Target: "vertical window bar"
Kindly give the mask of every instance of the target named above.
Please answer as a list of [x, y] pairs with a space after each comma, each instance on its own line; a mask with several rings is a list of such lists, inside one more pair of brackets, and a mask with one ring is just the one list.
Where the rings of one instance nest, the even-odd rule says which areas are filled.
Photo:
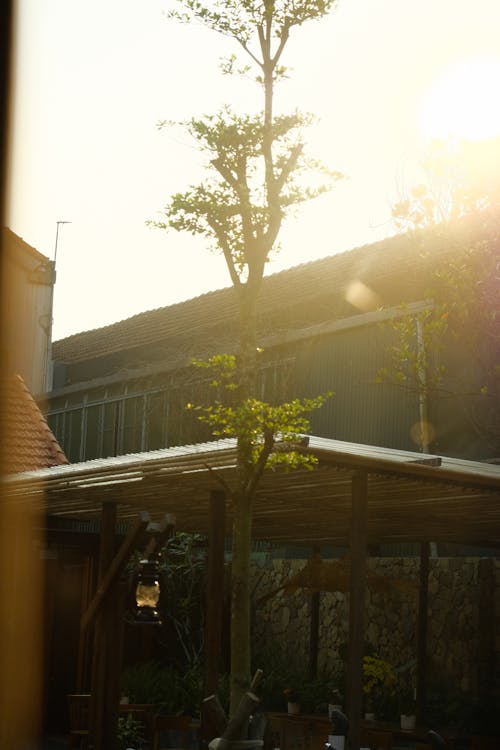
[[142, 394], [141, 405], [142, 412], [141, 417], [141, 430], [140, 449], [142, 452], [146, 450], [147, 442], [147, 398], [146, 394]]

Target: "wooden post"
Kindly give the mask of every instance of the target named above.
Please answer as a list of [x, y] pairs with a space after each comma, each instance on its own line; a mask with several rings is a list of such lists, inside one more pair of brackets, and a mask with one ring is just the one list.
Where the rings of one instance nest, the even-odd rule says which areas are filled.
[[[316, 679], [318, 667], [319, 633], [319, 621], [320, 599], [320, 592], [313, 592], [311, 596], [310, 607], [310, 638], [309, 661], [309, 675], [311, 679]], [[320, 550], [318, 546], [314, 546], [312, 551], [314, 555], [319, 554]]]
[[420, 546], [420, 557], [418, 615], [417, 644], [416, 698], [417, 698], [416, 710], [417, 722], [422, 723], [425, 708], [426, 696], [427, 647], [428, 613], [428, 591], [429, 561], [430, 547], [429, 542], [423, 542]]
[[367, 522], [368, 518], [367, 499], [367, 474], [363, 471], [358, 471], [353, 474], [352, 481], [350, 541], [351, 570], [350, 577], [349, 636], [349, 650], [347, 680], [347, 714], [349, 721], [349, 739], [351, 748], [359, 748], [361, 736], [363, 664], [364, 638], [364, 620], [366, 577], [367, 541]]
[[[220, 664], [224, 597], [224, 556], [225, 534], [225, 494], [221, 491], [212, 491], [210, 494], [206, 599], [205, 652], [204, 695], [208, 696], [217, 693]], [[202, 713], [202, 735], [205, 741], [210, 741], [216, 735], [217, 729], [208, 711]]]
[[[80, 631], [79, 638], [78, 657], [76, 679], [76, 693], [89, 693], [91, 688], [91, 649], [92, 643], [91, 634], [88, 630], [85, 632]], [[82, 611], [85, 612], [90, 603], [94, 586], [92, 584], [95, 573], [95, 567], [96, 559], [94, 554], [88, 554], [85, 559], [84, 568], [84, 578], [82, 588]]]
[[[90, 731], [89, 744], [90, 750], [106, 750], [105, 739], [107, 723], [114, 718], [107, 716], [106, 688], [108, 679], [107, 668], [109, 639], [107, 637], [107, 629], [109, 622], [108, 612], [109, 608], [107, 601], [101, 608], [95, 620], [94, 641], [94, 649], [90, 709]], [[112, 560], [114, 552], [116, 516], [116, 503], [104, 503], [102, 508], [98, 583], [102, 582]], [[116, 634], [111, 634], [112, 638]]]
[[495, 628], [496, 617], [491, 609], [495, 600], [495, 589], [494, 560], [486, 558], [479, 560], [478, 568], [478, 643], [477, 676], [478, 694], [483, 710], [487, 711], [489, 707], [493, 708], [495, 692], [495, 670], [497, 661], [496, 650], [496, 642], [497, 634]]

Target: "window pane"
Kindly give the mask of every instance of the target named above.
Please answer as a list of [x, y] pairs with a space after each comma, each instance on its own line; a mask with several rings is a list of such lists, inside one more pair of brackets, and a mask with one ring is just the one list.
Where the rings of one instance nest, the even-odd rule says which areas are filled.
[[112, 402], [104, 405], [103, 425], [102, 436], [102, 450], [101, 455], [104, 457], [116, 456], [118, 452], [117, 447], [117, 442], [119, 417], [121, 402]]
[[82, 421], [83, 415], [83, 409], [79, 409], [69, 412], [67, 421], [69, 444], [69, 453], [66, 454], [70, 462], [78, 462], [82, 459], [81, 452]]
[[125, 454], [135, 452], [141, 451], [143, 409], [144, 399], [140, 397], [126, 399], [123, 403], [123, 417], [122, 446], [121, 452]]
[[146, 439], [146, 450], [155, 450], [167, 446], [167, 395], [165, 391], [157, 393], [150, 394], [147, 399], [146, 430], [147, 430]]
[[101, 456], [99, 448], [100, 447], [101, 427], [101, 419], [102, 405], [94, 405], [96, 406], [91, 406], [86, 409], [86, 426], [85, 443], [84, 456], [85, 460], [93, 459]]

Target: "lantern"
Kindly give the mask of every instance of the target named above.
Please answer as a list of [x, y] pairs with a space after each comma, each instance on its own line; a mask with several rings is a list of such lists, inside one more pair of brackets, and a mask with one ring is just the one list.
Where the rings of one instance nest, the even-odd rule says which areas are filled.
[[136, 605], [135, 622], [138, 624], [144, 624], [161, 625], [161, 618], [157, 608], [160, 595], [160, 590], [158, 564], [155, 560], [150, 560], [142, 559], [140, 565], [135, 593]]

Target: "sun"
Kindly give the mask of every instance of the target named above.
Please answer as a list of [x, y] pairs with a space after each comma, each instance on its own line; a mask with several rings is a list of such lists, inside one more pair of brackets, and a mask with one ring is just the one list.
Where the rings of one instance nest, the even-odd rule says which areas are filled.
[[485, 140], [500, 135], [500, 56], [470, 58], [447, 68], [435, 78], [423, 98], [421, 110], [421, 126], [424, 136], [429, 139], [450, 139], [474, 141]]

